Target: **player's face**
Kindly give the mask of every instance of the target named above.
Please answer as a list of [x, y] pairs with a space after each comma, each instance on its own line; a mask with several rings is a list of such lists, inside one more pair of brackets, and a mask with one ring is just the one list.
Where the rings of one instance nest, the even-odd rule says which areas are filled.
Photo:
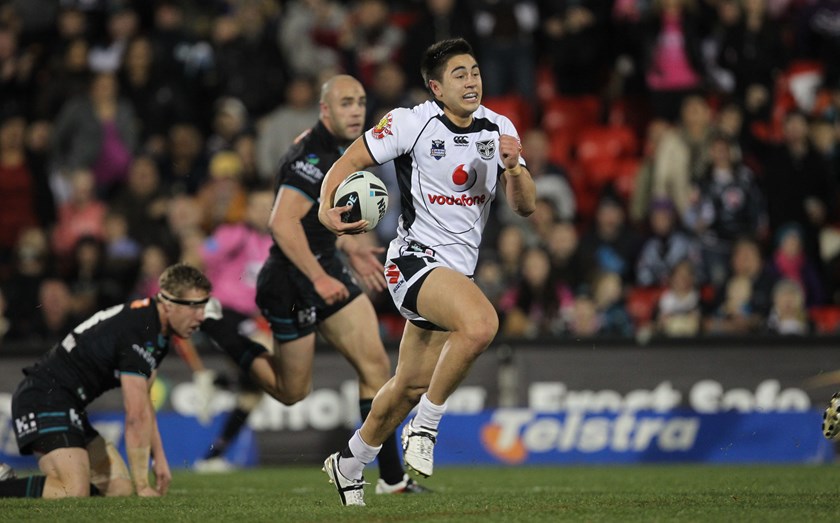
[[175, 303], [171, 301], [163, 300], [167, 307], [168, 321], [171, 331], [176, 335], [183, 338], [189, 338], [200, 326], [204, 319], [206, 298], [207, 300], [209, 294], [200, 290], [194, 289], [187, 292], [182, 296], [174, 297], [180, 301], [201, 302], [194, 304], [187, 304]]
[[363, 86], [357, 81], [349, 78], [337, 81], [330, 92], [326, 97], [326, 101], [321, 104], [322, 119], [329, 130], [339, 141], [350, 142], [362, 135], [366, 109], [366, 96]]
[[473, 112], [477, 110], [481, 102], [482, 92], [482, 82], [478, 65], [475, 59], [468, 54], [452, 56], [446, 64], [441, 83], [432, 79], [432, 89], [450, 113], [458, 119], [469, 119]]

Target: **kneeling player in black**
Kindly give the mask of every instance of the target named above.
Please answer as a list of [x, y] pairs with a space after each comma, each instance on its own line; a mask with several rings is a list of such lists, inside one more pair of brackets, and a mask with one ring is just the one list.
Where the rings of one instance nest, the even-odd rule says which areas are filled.
[[[85, 497], [95, 493], [110, 496], [128, 496], [134, 492], [145, 498], [165, 495], [171, 480], [171, 474], [159, 432], [149, 391], [158, 367], [170, 348], [170, 336], [189, 337], [201, 324], [212, 287], [210, 281], [196, 268], [183, 264], [177, 264], [167, 268], [160, 277], [160, 292], [154, 297], [137, 300], [99, 311], [75, 328], [35, 364], [23, 370], [25, 377], [12, 397], [12, 417], [17, 441], [21, 454], [36, 454], [42, 475], [17, 479], [7, 472], [9, 478], [0, 482], [0, 497]], [[125, 410], [125, 441], [129, 468], [112, 444], [104, 440], [90, 423], [84, 409], [105, 391], [121, 386]], [[153, 460], [155, 486], [149, 483], [149, 458]]]

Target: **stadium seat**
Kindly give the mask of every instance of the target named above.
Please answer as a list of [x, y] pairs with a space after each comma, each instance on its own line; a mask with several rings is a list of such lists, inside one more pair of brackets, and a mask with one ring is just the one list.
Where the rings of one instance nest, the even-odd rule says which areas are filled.
[[575, 149], [576, 160], [586, 174], [588, 186], [597, 191], [617, 179], [620, 173], [619, 166], [624, 158], [634, 158], [638, 148], [638, 142], [634, 133], [630, 128], [621, 126], [596, 126], [584, 129], [578, 137]]
[[543, 65], [539, 65], [536, 71], [536, 91], [537, 97], [541, 104], [545, 104], [556, 95], [556, 87], [554, 73], [550, 65], [544, 64]]
[[573, 97], [555, 96], [544, 105], [541, 125], [544, 130], [551, 135], [557, 132], [578, 132], [586, 127], [599, 124], [601, 102], [597, 96], [583, 96]]
[[837, 334], [840, 330], [840, 306], [832, 305], [826, 305], [824, 306], [816, 306], [809, 309], [809, 316], [814, 325], [816, 333], [821, 334]]
[[583, 129], [578, 137], [576, 145], [576, 156], [579, 162], [585, 165], [592, 161], [608, 158], [617, 159], [623, 157], [636, 155], [638, 151], [638, 141], [634, 133], [629, 127], [621, 126], [594, 126]]
[[[572, 155], [574, 138], [571, 133], [565, 132], [558, 132], [549, 136], [549, 160], [553, 163], [567, 168], [572, 162]], [[527, 154], [526, 159], [527, 162]]]
[[653, 316], [659, 299], [665, 288], [657, 286], [653, 287], [631, 287], [627, 293], [626, 303], [627, 311], [637, 328], [648, 325], [653, 320]]
[[615, 176], [613, 181], [613, 185], [621, 198], [625, 201], [629, 201], [632, 196], [635, 186], [637, 174], [640, 168], [641, 160], [635, 157], [622, 159], [615, 165]]
[[503, 95], [505, 96], [484, 97], [482, 100], [482, 105], [497, 113], [507, 116], [520, 134], [524, 133], [527, 129], [531, 128], [533, 124], [533, 120], [530, 107], [527, 101], [519, 95]]

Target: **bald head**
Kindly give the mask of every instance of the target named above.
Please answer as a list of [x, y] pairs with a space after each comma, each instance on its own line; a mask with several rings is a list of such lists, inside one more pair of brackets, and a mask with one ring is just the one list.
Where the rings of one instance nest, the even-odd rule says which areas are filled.
[[366, 106], [366, 93], [361, 83], [350, 75], [336, 75], [328, 80], [322, 85], [320, 100], [320, 119], [328, 130], [342, 143], [349, 143], [359, 137], [363, 131]]

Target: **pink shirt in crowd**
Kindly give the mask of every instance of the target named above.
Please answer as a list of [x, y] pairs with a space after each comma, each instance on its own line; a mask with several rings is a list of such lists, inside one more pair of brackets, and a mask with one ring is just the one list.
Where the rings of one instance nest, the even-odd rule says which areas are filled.
[[646, 78], [650, 88], [656, 90], [678, 90], [696, 87], [700, 79], [692, 67], [685, 51], [682, 24], [679, 15], [667, 14], [664, 18], [663, 28], [654, 51], [652, 67], [648, 70]]
[[201, 249], [201, 253], [205, 266], [205, 271], [213, 286], [213, 294], [224, 306], [249, 316], [255, 316], [259, 311], [255, 303], [257, 275], [268, 256], [272, 240], [269, 234], [258, 231], [244, 224], [220, 225], [211, 237], [206, 240]]

